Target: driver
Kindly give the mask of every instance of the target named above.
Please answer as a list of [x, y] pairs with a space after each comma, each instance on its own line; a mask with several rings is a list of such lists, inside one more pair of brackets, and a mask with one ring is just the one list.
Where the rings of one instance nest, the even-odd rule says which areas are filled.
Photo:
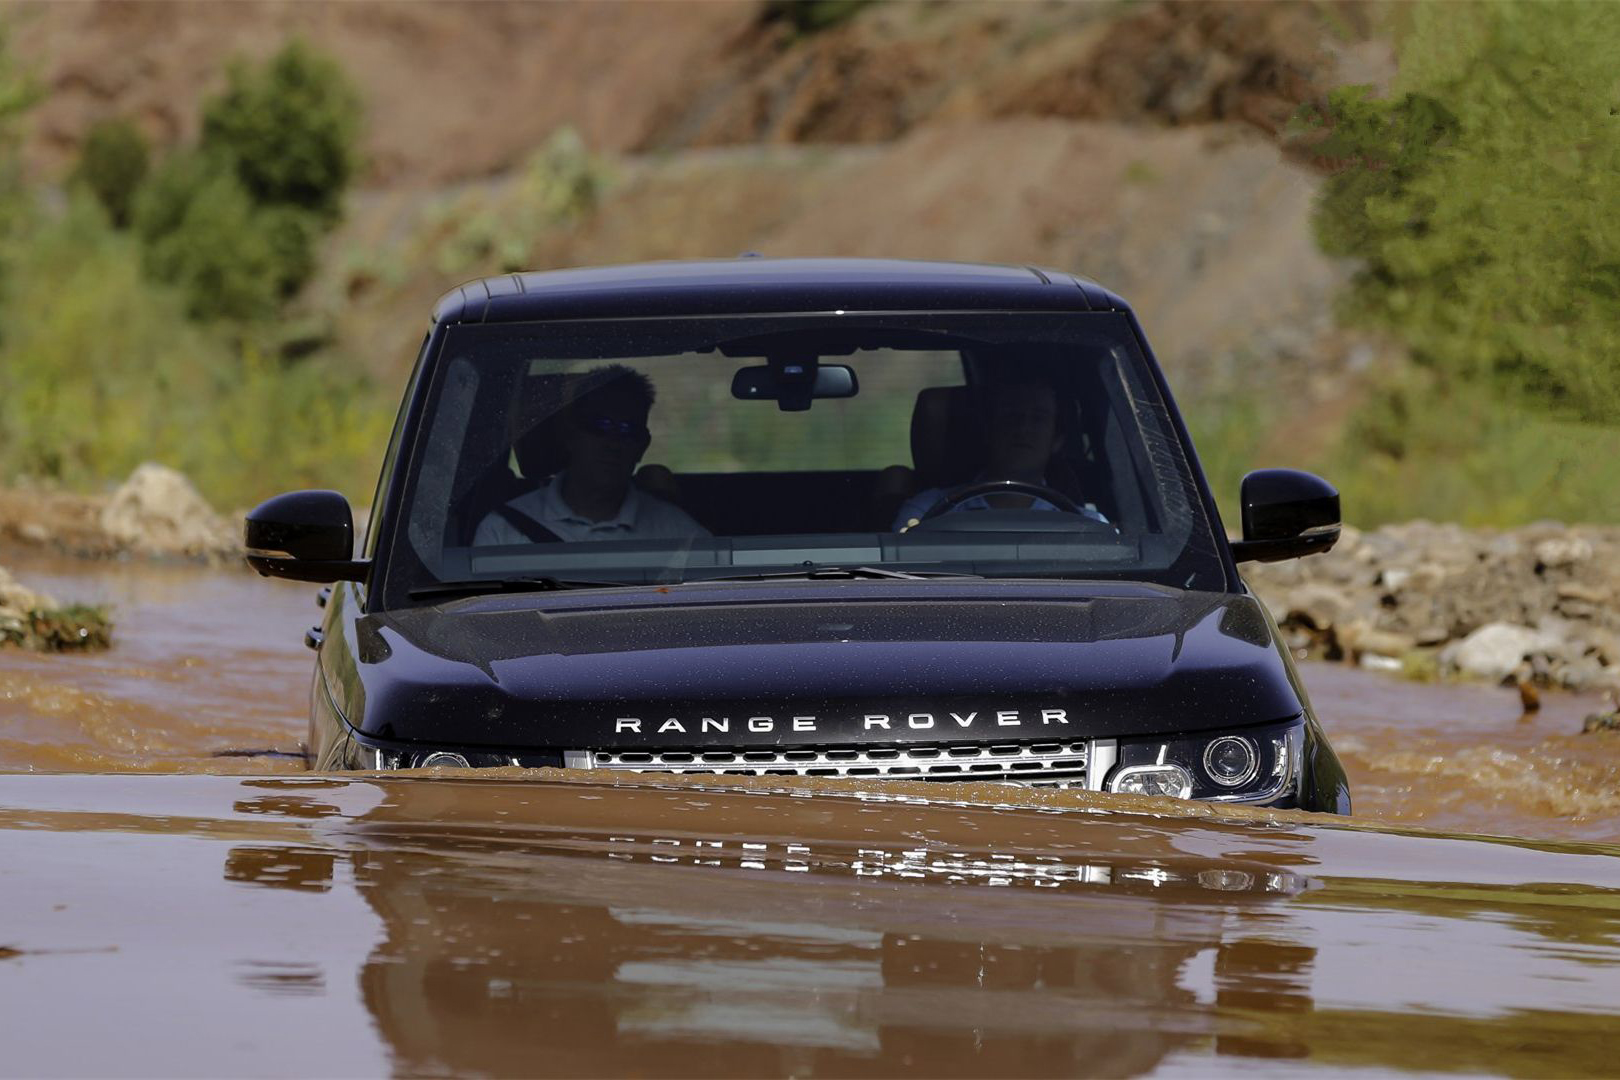
[[[972, 480], [976, 482], [1010, 480], [1050, 487], [1047, 475], [1049, 463], [1062, 449], [1066, 437], [1060, 419], [1057, 393], [1049, 383], [1032, 377], [990, 384], [984, 418], [987, 423], [985, 465]], [[1058, 511], [1059, 507], [1031, 493], [988, 494], [965, 500], [948, 512], [1011, 509]], [[918, 492], [901, 506], [891, 529], [900, 532], [919, 523], [925, 514], [953, 489], [937, 487]], [[1107, 525], [1107, 518], [1091, 506], [1082, 505], [1078, 513]]]
[[646, 423], [656, 396], [653, 384], [645, 375], [624, 365], [612, 365], [589, 372], [579, 380], [582, 388], [565, 408], [562, 441], [566, 466], [536, 490], [521, 495], [484, 517], [475, 532], [475, 545], [517, 544], [555, 540], [690, 539], [708, 537], [710, 533], [678, 507], [637, 487], [631, 479], [652, 438]]

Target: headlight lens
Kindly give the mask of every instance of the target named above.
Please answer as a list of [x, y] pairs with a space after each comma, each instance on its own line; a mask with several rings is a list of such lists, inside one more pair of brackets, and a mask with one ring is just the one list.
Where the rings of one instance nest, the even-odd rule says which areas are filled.
[[1221, 801], [1266, 803], [1278, 801], [1297, 791], [1304, 732], [1302, 719], [1287, 723], [1249, 729], [1169, 738], [1120, 739], [1118, 750], [1118, 764], [1107, 782], [1108, 791]]
[[470, 767], [468, 759], [461, 754], [447, 751], [438, 751], [421, 756], [417, 763], [417, 767], [425, 768], [439, 766], [463, 768]]
[[1224, 736], [1211, 741], [1203, 753], [1203, 763], [1206, 774], [1215, 783], [1228, 787], [1236, 787], [1251, 781], [1258, 771], [1258, 754], [1254, 743], [1244, 736]]

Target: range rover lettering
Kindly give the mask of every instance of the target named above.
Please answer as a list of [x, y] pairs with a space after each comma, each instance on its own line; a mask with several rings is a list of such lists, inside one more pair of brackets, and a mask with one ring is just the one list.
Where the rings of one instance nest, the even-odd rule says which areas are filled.
[[1308, 472], [1260, 469], [1241, 483], [1242, 540], [1229, 540], [1186, 431], [1136, 318], [1121, 298], [1072, 274], [1025, 268], [881, 260], [744, 258], [504, 275], [461, 285], [439, 301], [391, 436], [360, 553], [347, 501], [332, 491], [298, 491], [266, 501], [245, 522], [249, 562], [262, 573], [323, 583], [324, 620], [306, 638], [316, 651], [308, 747], [315, 769], [520, 766], [722, 775], [796, 775], [1010, 783], [1349, 812], [1349, 789], [1273, 623], [1239, 576], [1238, 564], [1325, 552], [1340, 532], [1337, 491]]

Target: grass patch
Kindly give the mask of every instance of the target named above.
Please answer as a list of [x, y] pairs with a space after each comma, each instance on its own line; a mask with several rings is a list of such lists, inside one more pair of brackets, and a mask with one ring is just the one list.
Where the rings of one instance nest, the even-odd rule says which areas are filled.
[[289, 362], [273, 352], [273, 327], [258, 336], [242, 327], [202, 326], [188, 319], [182, 292], [144, 276], [139, 241], [112, 228], [100, 206], [77, 197], [62, 215], [33, 217], [5, 245], [7, 272], [0, 355], [7, 391], [0, 395], [0, 479], [28, 478], [91, 491], [120, 481], [142, 461], [155, 460], [184, 471], [216, 506], [244, 506], [290, 486], [323, 486], [369, 494], [386, 437], [391, 404], [354, 372], [358, 366], [328, 352]]
[[1340, 488], [1346, 518], [1364, 526], [1420, 518], [1480, 526], [1506, 527], [1543, 519], [1604, 523], [1620, 521], [1620, 489], [1606, 464], [1620, 459], [1620, 428], [1543, 413], [1491, 388], [1470, 384], [1444, 383], [1420, 371], [1405, 373], [1381, 388], [1351, 419], [1338, 445], [1317, 465]]
[[18, 619], [0, 620], [0, 645], [12, 645], [39, 651], [55, 652], [100, 650], [110, 646], [114, 623], [109, 612], [104, 606], [71, 605], [50, 610], [31, 610]]

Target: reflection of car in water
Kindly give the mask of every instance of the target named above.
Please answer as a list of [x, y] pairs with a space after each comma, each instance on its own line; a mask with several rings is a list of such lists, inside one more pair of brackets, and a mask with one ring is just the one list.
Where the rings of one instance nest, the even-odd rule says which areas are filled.
[[[1210, 1004], [1261, 1014], [1312, 1007], [1313, 949], [1285, 943], [1293, 927], [1283, 902], [1308, 888], [1309, 849], [1247, 857], [1219, 849], [1187, 853], [1187, 832], [1065, 816], [902, 806], [887, 825], [934, 841], [929, 851], [873, 834], [867, 802], [711, 792], [694, 808], [686, 792], [631, 787], [618, 803], [582, 800], [571, 784], [530, 793], [499, 783], [393, 783], [341, 793], [350, 806], [378, 797], [362, 815], [322, 817], [317, 793], [258, 796], [255, 813], [301, 801], [296, 818], [323, 824], [290, 846], [261, 840], [231, 849], [223, 872], [241, 885], [299, 891], [352, 889], [382, 921], [357, 980], [360, 995], [399, 1072], [499, 1075], [1138, 1075], [1180, 1050], [1222, 1053], [1271, 1056], [1290, 1051], [1270, 1025], [1211, 1015]], [[297, 977], [298, 971], [253, 972], [254, 979]]]
[[1235, 565], [1325, 551], [1338, 535], [1338, 495], [1309, 473], [1264, 469], [1243, 480], [1243, 541], [1228, 541], [1176, 409], [1133, 315], [1119, 297], [1068, 275], [1013, 268], [880, 261], [746, 259], [501, 276], [460, 287], [440, 301], [390, 443], [361, 559], [354, 558], [349, 506], [331, 491], [284, 494], [248, 516], [249, 559], [262, 573], [334, 583], [316, 645], [310, 748], [319, 769], [518, 764], [674, 772], [998, 781], [1348, 811], [1348, 789], [1268, 616], [1244, 586]]

